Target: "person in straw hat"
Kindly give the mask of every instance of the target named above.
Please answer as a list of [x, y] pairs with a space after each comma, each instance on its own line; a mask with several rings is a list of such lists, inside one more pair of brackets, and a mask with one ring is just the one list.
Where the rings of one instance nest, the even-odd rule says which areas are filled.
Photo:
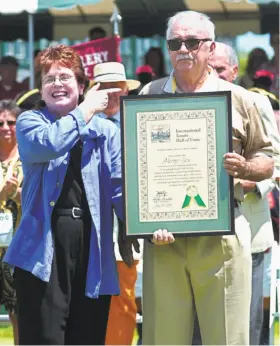
[[[110, 309], [106, 337], [106, 345], [132, 345], [133, 337], [136, 326], [136, 320], [137, 308], [135, 300], [135, 285], [137, 277], [137, 265], [141, 257], [139, 245], [137, 241], [133, 243], [135, 251], [131, 251], [132, 247], [130, 243], [124, 243], [120, 237], [118, 237], [119, 230], [122, 225], [121, 221], [117, 219], [114, 213], [114, 229], [113, 236], [115, 255], [116, 256], [120, 287], [120, 295], [112, 297]], [[116, 62], [108, 62], [97, 64], [94, 68], [94, 79], [91, 85], [99, 83], [99, 90], [114, 88], [118, 88], [122, 90], [109, 96], [107, 107], [100, 113], [95, 115], [112, 121], [118, 127], [120, 127], [120, 96], [126, 96], [128, 92], [139, 88], [140, 82], [136, 80], [131, 80], [126, 78], [125, 68], [123, 64]]]

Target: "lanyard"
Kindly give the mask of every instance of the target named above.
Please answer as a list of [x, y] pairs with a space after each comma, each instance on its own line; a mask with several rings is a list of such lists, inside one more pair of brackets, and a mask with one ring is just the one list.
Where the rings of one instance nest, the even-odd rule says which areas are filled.
[[175, 79], [175, 77], [173, 77], [171, 83], [172, 93], [174, 94], [176, 92], [177, 86]]

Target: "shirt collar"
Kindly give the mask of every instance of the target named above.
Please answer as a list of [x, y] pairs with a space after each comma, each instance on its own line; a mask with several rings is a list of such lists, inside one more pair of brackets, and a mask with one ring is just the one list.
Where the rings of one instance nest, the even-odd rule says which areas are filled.
[[118, 124], [120, 124], [120, 111], [118, 112], [112, 116], [110, 117], [109, 117], [104, 113], [103, 112], [99, 113], [99, 116], [102, 118], [107, 119], [111, 118], [115, 120], [114, 122]]
[[[213, 70], [209, 65], [208, 68], [208, 75], [204, 82], [198, 91], [199, 92], [203, 92], [216, 91], [217, 89], [217, 81], [218, 79], [213, 72]], [[176, 81], [174, 75], [174, 69], [165, 83], [162, 88], [163, 92], [168, 93], [175, 93], [177, 89]], [[178, 90], [177, 92], [182, 92]]]

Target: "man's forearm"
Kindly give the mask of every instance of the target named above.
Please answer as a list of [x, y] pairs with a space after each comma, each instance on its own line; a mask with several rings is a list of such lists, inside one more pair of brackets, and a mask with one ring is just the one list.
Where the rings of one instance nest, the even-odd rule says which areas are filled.
[[274, 160], [266, 156], [259, 156], [251, 159], [247, 161], [247, 172], [245, 178], [244, 176], [245, 179], [257, 182], [267, 179], [272, 177], [273, 173], [274, 165]]

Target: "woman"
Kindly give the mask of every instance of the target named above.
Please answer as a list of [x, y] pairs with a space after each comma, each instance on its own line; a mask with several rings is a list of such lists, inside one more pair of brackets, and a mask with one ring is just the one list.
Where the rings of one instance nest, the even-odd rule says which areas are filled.
[[115, 125], [108, 121], [92, 116], [106, 109], [109, 92], [120, 92], [120, 89], [98, 90], [99, 84], [90, 89], [83, 101], [83, 96], [86, 77], [79, 55], [70, 47], [59, 45], [49, 47], [37, 56], [35, 62], [36, 83], [43, 100], [39, 109], [23, 112], [17, 120], [17, 137], [24, 175], [24, 181], [22, 191], [22, 219], [14, 238], [5, 256], [5, 261], [15, 267], [15, 284], [18, 307], [19, 344], [104, 344], [107, 321], [111, 295], [119, 294], [119, 289], [112, 240], [112, 208], [113, 204], [117, 215], [122, 219], [121, 201], [121, 172], [119, 132]]
[[147, 52], [144, 57], [144, 64], [146, 65], [150, 65], [152, 68], [154, 73], [153, 78], [153, 79], [157, 79], [162, 78], [167, 76], [165, 69], [165, 66], [164, 55], [161, 48], [159, 47], [151, 47]]
[[21, 164], [19, 159], [15, 128], [17, 116], [20, 114], [20, 109], [13, 101], [0, 101], [0, 303], [4, 305], [8, 313], [13, 328], [14, 340], [14, 344], [18, 344], [17, 321], [15, 312], [16, 308], [16, 296], [13, 284], [13, 276], [12, 278], [10, 267], [2, 261], [10, 242], [19, 220], [21, 212], [20, 207], [20, 202], [22, 174]]
[[246, 67], [244, 75], [240, 78], [239, 85], [245, 88], [246, 89], [252, 88], [254, 83], [253, 79], [257, 70], [259, 69], [261, 65], [269, 61], [266, 52], [261, 48], [255, 48], [249, 53]]

